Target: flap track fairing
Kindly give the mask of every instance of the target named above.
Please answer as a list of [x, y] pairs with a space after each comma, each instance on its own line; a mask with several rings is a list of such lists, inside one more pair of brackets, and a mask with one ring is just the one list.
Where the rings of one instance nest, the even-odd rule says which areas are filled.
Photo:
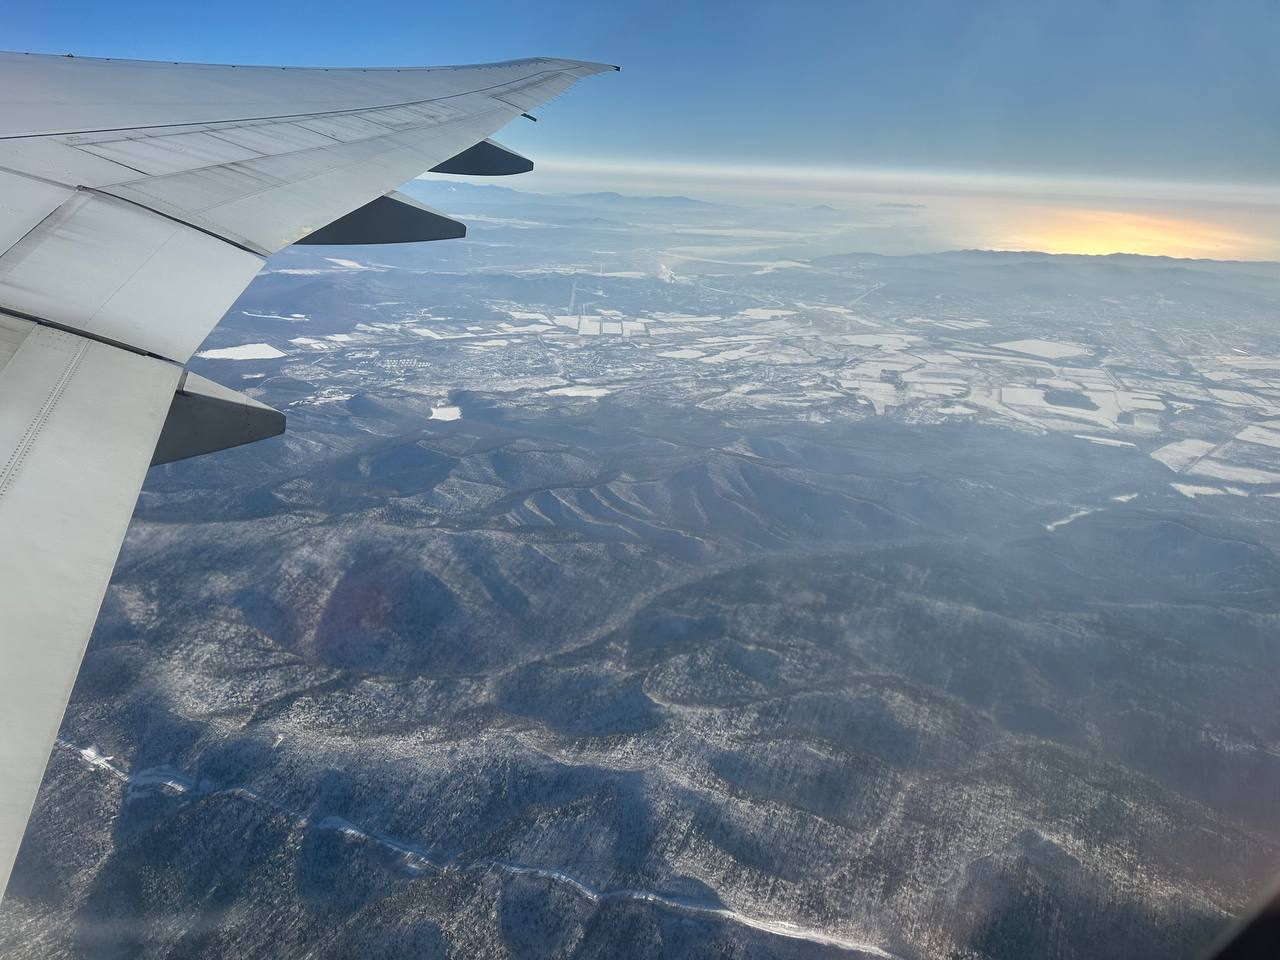
[[153, 466], [214, 452], [282, 434], [285, 429], [285, 414], [242, 394], [188, 371], [184, 375], [174, 396], [151, 462]]
[[463, 238], [466, 233], [466, 226], [404, 194], [394, 191], [369, 203], [298, 240], [297, 244], [330, 245], [352, 245], [419, 242]]
[[485, 139], [432, 168], [429, 172], [436, 173], [475, 176], [504, 176], [524, 173], [534, 170], [533, 161], [490, 139]]

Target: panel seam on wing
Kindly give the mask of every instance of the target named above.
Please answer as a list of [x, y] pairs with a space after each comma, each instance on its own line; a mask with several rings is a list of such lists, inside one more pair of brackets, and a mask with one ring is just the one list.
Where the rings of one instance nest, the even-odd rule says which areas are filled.
[[94, 333], [0, 304], [0, 315], [30, 322], [40, 327], [56, 331], [88, 341], [96, 342], [126, 352], [180, 366], [180, 362], [156, 353], [137, 347], [125, 342], [111, 339]]
[[55, 187], [73, 191], [45, 213], [42, 217], [27, 230], [0, 251], [0, 260], [17, 248], [29, 237], [43, 226], [48, 220], [59, 212], [68, 200], [75, 196], [74, 192], [77, 188], [64, 184], [31, 175], [23, 171], [0, 168], [6, 172], [18, 177], [45, 183]]
[[269, 251], [249, 245], [249, 241], [240, 242], [225, 235], [186, 220], [178, 216], [168, 213], [126, 196], [122, 196], [103, 188], [80, 187], [82, 190], [128, 204], [172, 222], [206, 235], [265, 260], [270, 255]]
[[28, 424], [26, 429], [0, 472], [0, 499], [2, 499], [19, 473], [28, 454], [35, 444], [70, 382], [88, 347], [88, 341], [82, 340], [68, 360], [60, 376], [51, 388], [41, 406]]
[[316, 117], [353, 114], [448, 101], [478, 94], [484, 94], [489, 91], [565, 72], [560, 70], [545, 70], [537, 73], [481, 88], [453, 93], [446, 96], [413, 100], [328, 111], [220, 119], [119, 127], [54, 131], [42, 131], [0, 135], [0, 141], [11, 140], [65, 137], [92, 134], [136, 131], [200, 126], [204, 125], [249, 123], [259, 121], [284, 120], [298, 120]]

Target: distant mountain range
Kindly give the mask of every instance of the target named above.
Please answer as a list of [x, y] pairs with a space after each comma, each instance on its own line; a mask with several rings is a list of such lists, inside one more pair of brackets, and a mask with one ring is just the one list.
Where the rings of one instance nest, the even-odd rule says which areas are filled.
[[725, 209], [727, 205], [708, 202], [684, 196], [647, 196], [627, 195], [612, 191], [576, 193], [543, 193], [520, 190], [494, 184], [478, 184], [462, 181], [447, 181], [435, 179], [417, 179], [403, 189], [413, 195], [446, 195], [462, 198], [474, 202], [500, 202], [545, 203], [586, 202], [610, 206], [640, 204], [673, 208], [692, 208], [704, 210]]

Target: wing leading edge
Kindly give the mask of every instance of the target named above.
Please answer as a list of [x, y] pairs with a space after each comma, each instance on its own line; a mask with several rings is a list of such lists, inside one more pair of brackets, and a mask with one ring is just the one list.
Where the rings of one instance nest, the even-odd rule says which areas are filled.
[[341, 221], [329, 234], [372, 241], [458, 236], [461, 224], [387, 194], [426, 169], [501, 175], [528, 170], [533, 164], [487, 139], [491, 133], [608, 65], [543, 58], [465, 67], [367, 70], [217, 66], [0, 54], [0, 664], [0, 896], [4, 890], [67, 701], [148, 465], [279, 434], [284, 418], [258, 403], [183, 371], [183, 365], [272, 253]]

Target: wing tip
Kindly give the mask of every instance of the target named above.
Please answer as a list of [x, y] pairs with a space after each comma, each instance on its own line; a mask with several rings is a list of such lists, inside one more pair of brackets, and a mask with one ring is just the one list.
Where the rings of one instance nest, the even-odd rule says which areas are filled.
[[[579, 76], [588, 76], [594, 74], [608, 72], [621, 72], [621, 65], [594, 61], [568, 60], [558, 60], [559, 63], [569, 64], [579, 72]], [[553, 58], [547, 58], [548, 62], [558, 62]]]

